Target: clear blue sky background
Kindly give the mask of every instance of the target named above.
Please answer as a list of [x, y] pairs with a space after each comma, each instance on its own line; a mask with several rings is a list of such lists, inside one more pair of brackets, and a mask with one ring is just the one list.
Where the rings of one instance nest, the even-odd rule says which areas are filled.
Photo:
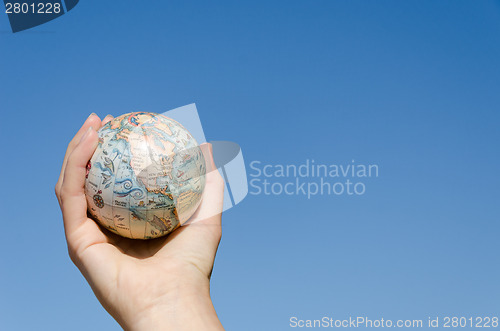
[[11, 34], [6, 14], [0, 14], [0, 76], [1, 152], [0, 330], [109, 330], [120, 328], [99, 304], [67, 254], [61, 218], [53, 190], [68, 141], [91, 112], [116, 115], [137, 110], [159, 112], [196, 102], [208, 140], [230, 140], [241, 144], [247, 165], [254, 160], [270, 163], [302, 163], [308, 158], [320, 163], [378, 163], [381, 176], [367, 182], [367, 193], [359, 197], [322, 196], [308, 200], [300, 196], [248, 196], [240, 205], [224, 214], [223, 237], [211, 282], [213, 298], [220, 319], [228, 330], [287, 330], [291, 316], [307, 319], [329, 316], [339, 318], [361, 315], [372, 318], [417, 319], [429, 316], [482, 316], [500, 313], [500, 172], [500, 1], [385, 1], [97, 1], [83, 0], [71, 12], [54, 21], [25, 32]]

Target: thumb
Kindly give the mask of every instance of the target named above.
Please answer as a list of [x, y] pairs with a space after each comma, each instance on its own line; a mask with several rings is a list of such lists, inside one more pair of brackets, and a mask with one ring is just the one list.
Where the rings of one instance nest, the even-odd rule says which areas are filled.
[[61, 188], [61, 206], [63, 214], [64, 224], [67, 236], [71, 233], [87, 220], [87, 204], [84, 192], [86, 166], [97, 146], [98, 142], [97, 132], [91, 127], [85, 133], [78, 144], [70, 154], [67, 161]]

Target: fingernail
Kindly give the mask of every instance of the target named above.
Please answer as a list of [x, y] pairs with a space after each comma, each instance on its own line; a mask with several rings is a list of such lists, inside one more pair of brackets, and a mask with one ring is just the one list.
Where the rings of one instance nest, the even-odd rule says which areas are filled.
[[93, 111], [89, 116], [88, 118], [93, 117], [91, 116], [96, 115]]
[[82, 137], [79, 143], [80, 143], [86, 139], [86, 138], [93, 129], [94, 128], [90, 127], [88, 129]]

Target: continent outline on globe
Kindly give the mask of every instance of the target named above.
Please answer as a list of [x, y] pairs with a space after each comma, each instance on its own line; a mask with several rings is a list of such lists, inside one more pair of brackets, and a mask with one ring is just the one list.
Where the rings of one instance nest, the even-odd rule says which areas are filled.
[[85, 189], [89, 214], [101, 225], [111, 231], [125, 237], [136, 239], [150, 239], [166, 235], [174, 230], [189, 219], [200, 205], [205, 183], [206, 168], [203, 154], [193, 136], [179, 122], [160, 114], [145, 112], [133, 112], [116, 117], [101, 128], [98, 132], [99, 139], [97, 148], [87, 166]]

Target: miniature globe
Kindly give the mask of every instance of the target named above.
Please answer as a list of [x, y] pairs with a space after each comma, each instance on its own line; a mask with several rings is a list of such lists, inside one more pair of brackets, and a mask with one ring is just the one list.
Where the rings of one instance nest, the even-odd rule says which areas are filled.
[[128, 238], [139, 239], [149, 239], [166, 235], [188, 220], [199, 206], [205, 184], [205, 162], [202, 152], [193, 136], [179, 123], [165, 116], [153, 113], [141, 112], [134, 112], [114, 118], [98, 131], [99, 140], [97, 148], [87, 166], [85, 188], [88, 210], [92, 217], [104, 227], [115, 233]]

